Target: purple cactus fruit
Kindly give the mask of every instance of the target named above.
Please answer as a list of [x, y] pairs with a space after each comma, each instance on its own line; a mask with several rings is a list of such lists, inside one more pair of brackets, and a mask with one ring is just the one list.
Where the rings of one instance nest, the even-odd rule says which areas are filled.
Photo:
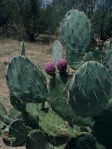
[[9, 63], [6, 59], [4, 62], [4, 65], [8, 65]]
[[59, 59], [57, 63], [57, 69], [61, 72], [65, 72], [67, 68], [67, 61], [64, 59]]
[[51, 76], [55, 76], [55, 65], [52, 63], [46, 63], [44, 68], [46, 73], [50, 75]]

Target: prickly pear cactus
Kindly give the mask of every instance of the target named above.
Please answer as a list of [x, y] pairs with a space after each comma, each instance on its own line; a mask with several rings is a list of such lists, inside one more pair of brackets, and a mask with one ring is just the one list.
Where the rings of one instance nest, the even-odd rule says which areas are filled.
[[19, 120], [17, 120], [13, 121], [9, 126], [9, 128], [8, 132], [6, 132], [4, 131], [3, 135], [3, 139], [4, 143], [5, 143], [13, 147], [15, 146], [22, 145], [25, 143], [26, 138], [28, 134], [28, 130], [26, 126], [24, 125], [23, 121]]
[[57, 40], [55, 40], [54, 43], [53, 47], [53, 51], [54, 63], [56, 67], [56, 64], [58, 60], [63, 58], [62, 53], [62, 47], [61, 43]]
[[106, 107], [107, 104], [110, 98], [111, 86], [111, 79], [110, 81], [111, 76], [109, 70], [101, 64], [97, 62], [92, 61], [88, 61], [90, 62], [87, 62], [80, 67], [79, 68], [74, 75], [72, 80], [71, 81], [69, 91], [69, 102], [71, 105], [76, 114], [82, 116], [88, 116], [92, 117], [94, 116], [101, 115]]
[[61, 34], [62, 38], [66, 43], [69, 48], [77, 53], [77, 52], [80, 53], [82, 51], [86, 51], [88, 46], [90, 42], [91, 36], [91, 25], [90, 21], [84, 13], [80, 11], [72, 9], [73, 10], [68, 11], [61, 23]]
[[[106, 149], [101, 145], [105, 145], [108, 149], [112, 148], [111, 134], [112, 126], [111, 118], [112, 116], [111, 90], [112, 57], [111, 46], [105, 51], [94, 51], [96, 44], [95, 40], [91, 38], [91, 25], [90, 21], [84, 13], [73, 9], [68, 11], [60, 26], [62, 38], [65, 42], [67, 46], [66, 51], [66, 61], [62, 57], [62, 47], [59, 41], [55, 40], [53, 49], [54, 63], [47, 63], [45, 66], [45, 72], [50, 75], [49, 85], [48, 85], [45, 77], [41, 70], [29, 59], [25, 55], [25, 51], [24, 42], [21, 43], [21, 56], [17, 56], [12, 58], [9, 63], [7, 69], [6, 81], [10, 92], [10, 101], [14, 108], [6, 112], [3, 106], [0, 103], [0, 135], [2, 135], [4, 143], [11, 146], [11, 147], [25, 145], [27, 149], [98, 149]], [[66, 72], [67, 68], [67, 62], [72, 68], [77, 70], [71, 80], [71, 76]], [[91, 41], [92, 45], [92, 48], [89, 47]], [[56, 74], [56, 67], [58, 71]], [[49, 94], [47, 89], [47, 88], [49, 88]], [[101, 45], [103, 47], [103, 41]], [[82, 57], [83, 59], [81, 64]]]
[[84, 13], [77, 10], [71, 9], [73, 10], [68, 11], [61, 23], [60, 27], [61, 31], [61, 35], [62, 39], [66, 42], [67, 47], [68, 47], [66, 51], [67, 60], [70, 66], [72, 66], [72, 68], [75, 68], [74, 64], [76, 61], [75, 57], [76, 58], [77, 56], [75, 55], [78, 55], [83, 52], [86, 52], [88, 48], [91, 38], [91, 25], [90, 21]]
[[71, 128], [63, 119], [54, 112], [51, 110], [50, 109], [48, 113], [40, 112], [38, 116], [39, 116], [39, 125], [42, 130], [47, 134], [48, 134], [48, 139], [50, 143], [57, 146], [66, 143], [68, 138], [75, 137], [81, 134], [81, 132], [78, 132], [76, 129], [76, 131]]
[[25, 103], [30, 102], [35, 102], [40, 103], [44, 101], [46, 97], [47, 91], [46, 79], [45, 79], [44, 75], [34, 63], [30, 61], [27, 57], [19, 56], [12, 58], [8, 66], [6, 80], [7, 80], [7, 84], [9, 88], [13, 101], [15, 97], [15, 100], [18, 99], [18, 101]]
[[47, 144], [48, 144], [46, 139], [46, 135], [44, 134], [45, 133], [40, 130], [34, 130], [32, 131], [28, 134], [28, 136], [26, 140], [26, 144], [25, 142], [26, 149], [47, 149]]

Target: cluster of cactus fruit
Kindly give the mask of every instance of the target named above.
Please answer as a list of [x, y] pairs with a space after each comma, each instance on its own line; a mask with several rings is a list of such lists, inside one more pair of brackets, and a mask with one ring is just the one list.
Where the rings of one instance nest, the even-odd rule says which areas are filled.
[[[59, 41], [54, 42], [53, 50], [54, 62], [45, 64], [44, 70], [50, 77], [45, 78], [45, 73], [42, 72], [38, 66], [25, 56], [25, 49], [23, 41], [21, 46], [22, 48], [21, 55], [13, 57], [7, 65], [7, 72], [6, 79], [10, 94], [10, 102], [13, 107], [7, 112], [2, 104], [0, 104], [0, 128], [4, 143], [13, 147], [18, 146], [25, 145], [27, 149], [112, 149], [112, 132], [111, 134], [112, 126], [112, 99], [111, 89], [112, 85], [111, 81], [112, 69], [112, 47], [110, 42], [109, 48], [103, 50], [97, 47], [90, 48], [92, 36], [91, 25], [90, 21], [84, 13], [74, 9], [69, 11], [68, 11], [60, 26], [61, 37], [66, 42], [66, 59], [64, 59], [62, 52], [62, 47]], [[74, 73], [69, 71], [70, 66], [74, 71]]]

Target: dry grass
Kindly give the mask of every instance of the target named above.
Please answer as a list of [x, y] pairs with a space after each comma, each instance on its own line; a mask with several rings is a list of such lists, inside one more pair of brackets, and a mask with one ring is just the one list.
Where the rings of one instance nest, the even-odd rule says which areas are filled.
[[[3, 102], [8, 110], [9, 106], [10, 108], [9, 93], [8, 89], [7, 87], [5, 78], [7, 66], [3, 64], [5, 60], [9, 61], [12, 57], [20, 54], [20, 42], [19, 42], [15, 40], [5, 39], [0, 41], [0, 102]], [[31, 58], [35, 63], [43, 69], [46, 62], [51, 62], [53, 61], [52, 50], [52, 44], [46, 45], [44, 43], [44, 45], [36, 43], [31, 43], [25, 42], [26, 52], [27, 57]], [[12, 149], [9, 147], [4, 145], [1, 138], [0, 139], [0, 149]], [[19, 147], [17, 148], [12, 148], [15, 149], [24, 149], [24, 147]]]

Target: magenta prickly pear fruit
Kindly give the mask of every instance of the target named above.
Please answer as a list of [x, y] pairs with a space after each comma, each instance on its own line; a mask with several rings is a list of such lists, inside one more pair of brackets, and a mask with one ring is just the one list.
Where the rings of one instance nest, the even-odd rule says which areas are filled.
[[59, 59], [57, 62], [57, 69], [61, 72], [65, 72], [67, 68], [67, 61], [64, 59]]
[[5, 60], [4, 63], [4, 65], [8, 65], [9, 63], [9, 62]]
[[55, 76], [55, 65], [52, 63], [46, 63], [44, 68], [46, 73], [50, 75], [51, 76]]

